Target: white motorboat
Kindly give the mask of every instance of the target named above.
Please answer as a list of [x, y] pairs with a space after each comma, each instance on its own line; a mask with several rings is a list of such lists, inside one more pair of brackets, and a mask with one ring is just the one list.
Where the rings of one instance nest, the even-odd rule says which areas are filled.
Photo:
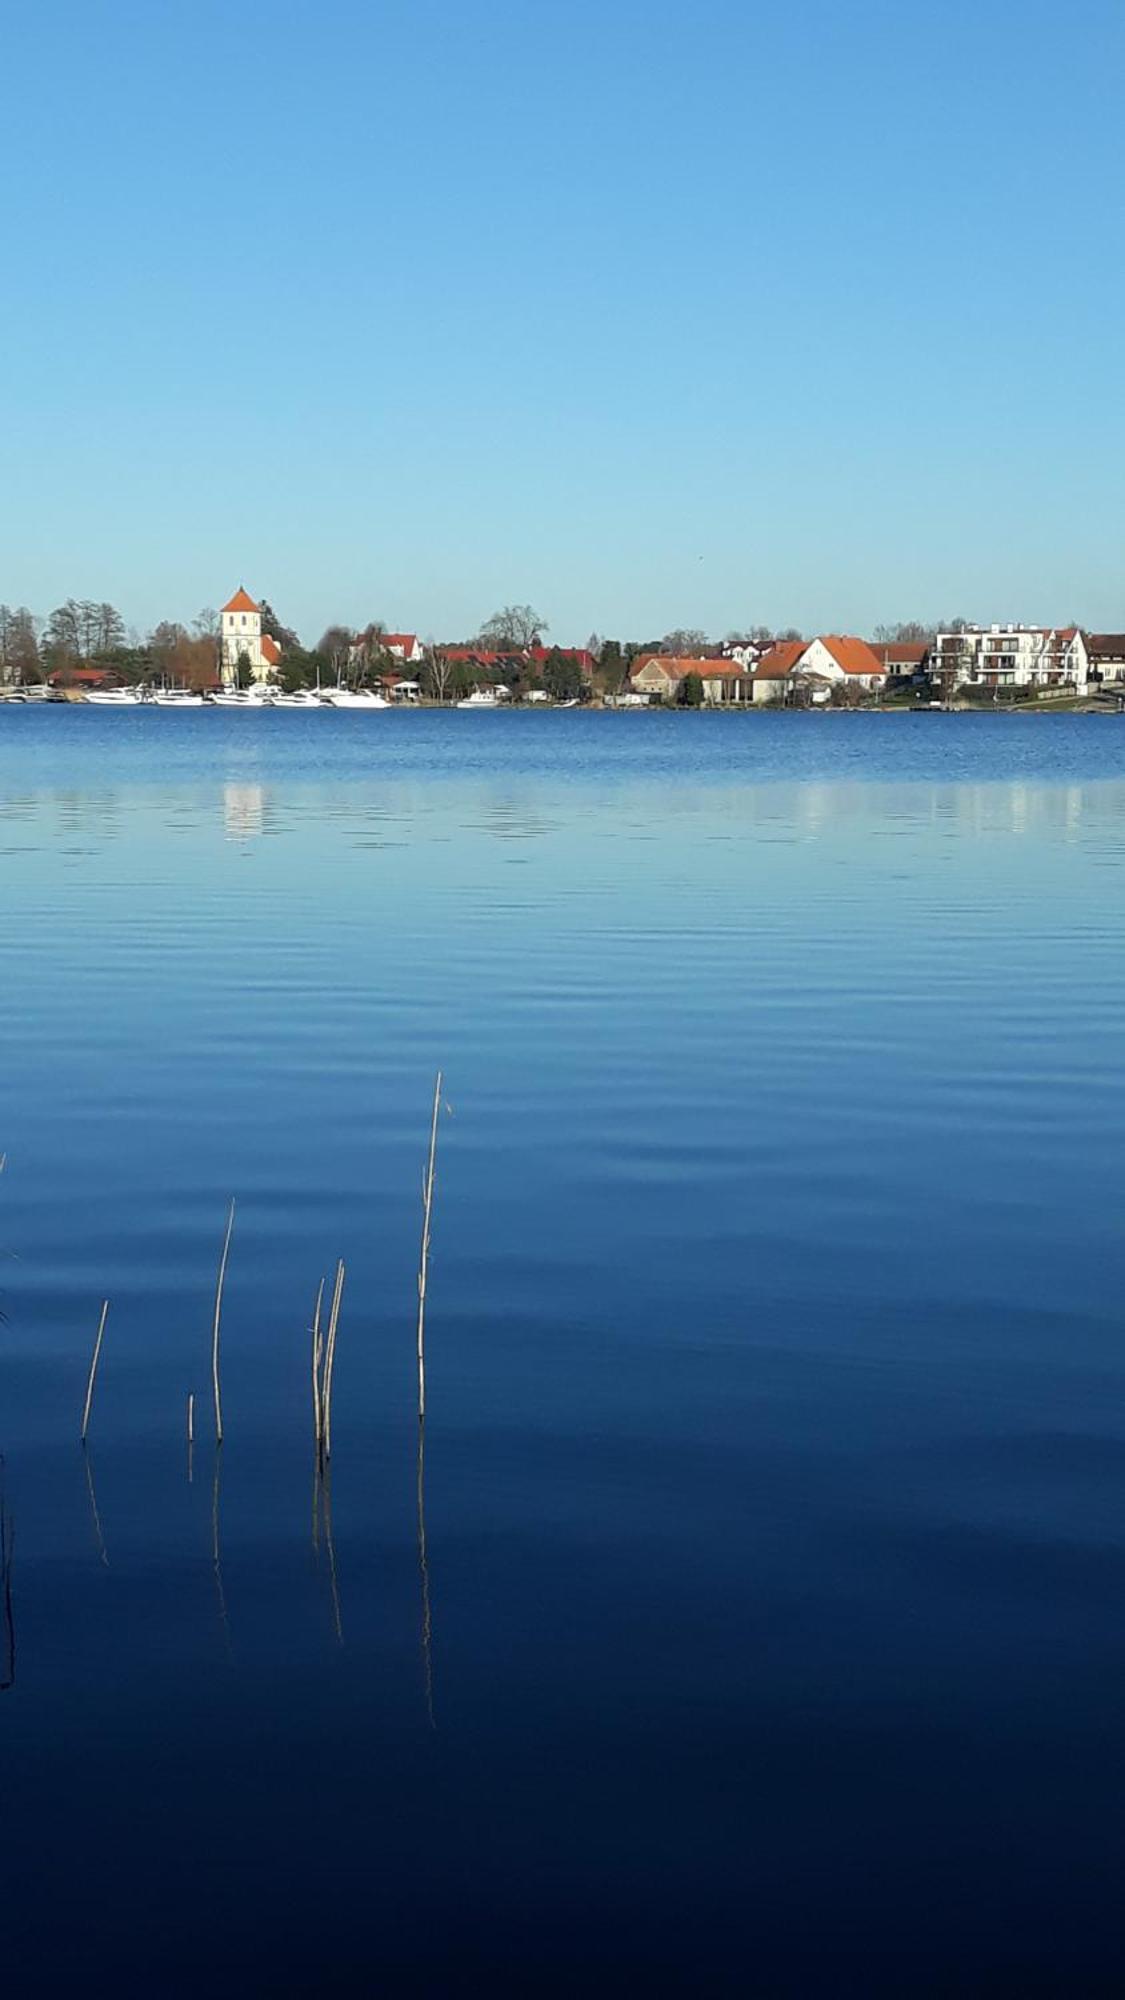
[[353, 691], [340, 688], [327, 691], [324, 699], [335, 708], [366, 710], [388, 709], [392, 705], [382, 696], [370, 691], [362, 690]]
[[272, 705], [281, 708], [319, 709], [327, 706], [326, 699], [309, 688], [291, 693], [278, 693], [273, 696]]
[[504, 698], [508, 697], [509, 691], [505, 686], [495, 688], [475, 689], [471, 695], [455, 704], [456, 708], [471, 710], [496, 709], [500, 707]]
[[153, 692], [151, 700], [157, 705], [175, 708], [200, 707], [205, 706], [205, 696], [187, 689], [160, 689]]
[[208, 697], [210, 703], [227, 708], [259, 710], [266, 706], [272, 705], [272, 698], [251, 691], [237, 690], [226, 690], [213, 693]]
[[131, 707], [140, 705], [149, 698], [140, 688], [131, 687], [118, 689], [88, 690], [83, 699], [90, 704], [114, 707]]

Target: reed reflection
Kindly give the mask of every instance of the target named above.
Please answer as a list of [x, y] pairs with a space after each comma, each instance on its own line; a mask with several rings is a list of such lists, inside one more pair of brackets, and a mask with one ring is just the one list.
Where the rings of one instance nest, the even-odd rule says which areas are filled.
[[342, 1617], [332, 1519], [331, 1482], [331, 1469], [329, 1464], [322, 1461], [319, 1453], [314, 1457], [312, 1546], [315, 1561], [319, 1563], [322, 1535], [327, 1561], [334, 1633], [339, 1646], [343, 1647]]
[[431, 1730], [436, 1730], [433, 1693], [432, 1635], [432, 1619], [425, 1519], [425, 1417], [420, 1411], [418, 1427], [417, 1472], [417, 1526], [421, 1616], [420, 1645], [427, 1716]]
[[212, 1565], [221, 1626], [228, 1656], [231, 1649], [230, 1630], [222, 1568], [221, 1549], [221, 1482], [222, 1450], [221, 1443], [217, 1443], [215, 1449], [212, 1488], [211, 1524], [212, 1528]]
[[88, 1445], [83, 1443], [82, 1451], [90, 1510], [95, 1539], [100, 1561], [106, 1568], [110, 1566], [96, 1495], [92, 1458]]
[[16, 1648], [12, 1580], [14, 1545], [14, 1526], [7, 1507], [3, 1460], [0, 1458], [0, 1597], [3, 1603], [4, 1641], [4, 1664], [3, 1675], [0, 1679], [0, 1693], [14, 1687], [16, 1674]]

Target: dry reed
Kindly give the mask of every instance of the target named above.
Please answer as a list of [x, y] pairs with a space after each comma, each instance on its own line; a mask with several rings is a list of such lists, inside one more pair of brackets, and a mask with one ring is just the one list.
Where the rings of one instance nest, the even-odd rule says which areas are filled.
[[216, 1440], [221, 1445], [223, 1438], [221, 1395], [219, 1365], [219, 1349], [222, 1300], [229, 1250], [235, 1215], [235, 1199], [231, 1198], [226, 1230], [217, 1279], [213, 1325], [212, 1352], [212, 1369]]
[[314, 1437], [316, 1448], [319, 1453], [322, 1437], [321, 1375], [322, 1360], [321, 1316], [325, 1279], [321, 1278], [317, 1292], [311, 1334], [312, 1398], [314, 1422]]
[[340, 1259], [337, 1267], [327, 1335], [323, 1369], [323, 1381], [321, 1397], [322, 1429], [322, 1454], [326, 1462], [331, 1456], [331, 1425], [334, 1366], [339, 1315], [345, 1276], [345, 1263]]
[[423, 1218], [418, 1285], [417, 1355], [418, 1367], [418, 1412], [420, 1422], [425, 1417], [425, 1376], [424, 1327], [436, 1154], [437, 1133], [443, 1077], [439, 1069], [436, 1078], [427, 1166], [423, 1179]]
[[101, 1349], [109, 1302], [103, 1301], [88, 1379], [81, 1431], [81, 1442], [85, 1446], [94, 1391], [96, 1375]]

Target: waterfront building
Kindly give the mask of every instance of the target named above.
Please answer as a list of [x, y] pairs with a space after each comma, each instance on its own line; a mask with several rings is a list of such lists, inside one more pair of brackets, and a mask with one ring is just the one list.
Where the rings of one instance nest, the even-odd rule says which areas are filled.
[[1103, 684], [1125, 682], [1125, 634], [1091, 634], [1082, 634], [1090, 678]]
[[721, 659], [697, 657], [674, 657], [658, 654], [640, 655], [634, 662], [629, 675], [632, 691], [653, 699], [676, 700], [683, 681], [690, 675], [695, 674], [702, 684], [704, 704], [711, 705], [740, 704], [749, 701], [751, 692], [751, 677], [741, 668]]
[[1090, 664], [1086, 635], [1075, 626], [1049, 628], [996, 624], [936, 633], [931, 654], [931, 673], [935, 684], [948, 694], [960, 688], [979, 689], [1074, 687], [1080, 694], [1086, 691]]
[[888, 676], [886, 664], [865, 640], [846, 635], [824, 635], [807, 642], [803, 640], [779, 642], [763, 657], [750, 678], [754, 703], [783, 702], [801, 698], [828, 699], [847, 687], [859, 694], [871, 694], [883, 689]]
[[262, 631], [262, 609], [241, 586], [221, 611], [220, 667], [224, 684], [230, 686], [236, 684], [240, 662], [246, 660], [255, 681], [262, 682], [272, 679], [281, 660], [281, 649], [271, 635]]

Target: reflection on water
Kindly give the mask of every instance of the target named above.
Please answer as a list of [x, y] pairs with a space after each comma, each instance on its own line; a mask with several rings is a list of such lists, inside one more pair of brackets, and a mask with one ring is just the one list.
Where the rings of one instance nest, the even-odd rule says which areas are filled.
[[225, 831], [229, 839], [244, 840], [260, 836], [263, 830], [267, 795], [265, 786], [259, 783], [236, 783], [228, 781], [223, 785], [223, 815]]
[[4, 1640], [2, 1669], [0, 1669], [0, 1693], [14, 1688], [16, 1675], [16, 1645], [12, 1577], [14, 1550], [14, 1526], [7, 1508], [5, 1462], [0, 1455], [0, 1603], [2, 1607]]
[[421, 1599], [420, 1643], [426, 1711], [430, 1729], [436, 1728], [433, 1695], [432, 1636], [432, 1619], [425, 1519], [425, 1416], [420, 1411], [418, 1425], [417, 1470], [417, 1507], [418, 1553]]
[[92, 1457], [89, 1447], [83, 1442], [82, 1453], [91, 1518], [95, 1541], [101, 1563], [108, 1568], [109, 1560], [96, 1495]]

